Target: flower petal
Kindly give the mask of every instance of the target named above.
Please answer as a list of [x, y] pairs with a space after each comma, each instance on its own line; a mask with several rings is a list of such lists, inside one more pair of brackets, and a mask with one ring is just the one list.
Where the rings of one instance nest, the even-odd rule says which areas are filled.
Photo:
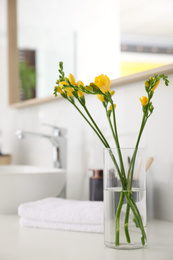
[[97, 97], [102, 103], [104, 100], [104, 95], [97, 95]]
[[82, 98], [84, 94], [82, 91], [78, 90], [77, 92], [79, 97], [81, 97]]
[[69, 85], [67, 82], [63, 81], [59, 83], [59, 87], [62, 88], [65, 86], [63, 85]]
[[71, 84], [74, 85], [75, 85], [75, 80], [74, 76], [70, 73], [68, 76], [68, 78]]
[[75, 84], [79, 87], [80, 85], [84, 86], [84, 83], [81, 81], [79, 81]]

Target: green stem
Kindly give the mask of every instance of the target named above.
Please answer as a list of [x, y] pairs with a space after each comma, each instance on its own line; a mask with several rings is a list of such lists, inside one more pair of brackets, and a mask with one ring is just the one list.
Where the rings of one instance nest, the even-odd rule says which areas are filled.
[[119, 167], [115, 158], [112, 152], [111, 147], [109, 150], [109, 153], [117, 170], [119, 176], [121, 181], [122, 185], [124, 185], [124, 181], [120, 171]]
[[126, 237], [127, 242], [130, 243], [131, 241], [128, 228], [128, 222], [129, 218], [130, 208], [129, 203], [127, 203], [126, 210], [125, 218], [124, 225], [124, 229]]
[[[122, 186], [122, 189], [125, 190], [126, 188], [126, 180], [124, 167], [121, 152], [118, 138], [117, 129], [115, 116], [115, 112], [114, 109], [112, 109], [113, 111], [113, 116], [114, 130], [112, 124], [112, 123], [110, 119], [110, 116], [108, 116], [107, 109], [105, 107], [108, 120], [113, 136], [114, 139], [117, 147], [117, 151], [118, 153], [121, 170], [120, 174], [119, 174]], [[121, 194], [117, 210], [116, 215], [115, 221], [116, 223], [116, 242], [116, 246], [119, 246], [119, 233], [120, 219], [120, 215], [124, 199], [124, 194], [122, 190]], [[112, 98], [110, 102], [112, 106], [112, 108], [114, 108]], [[127, 236], [127, 241], [129, 237]]]
[[[138, 137], [135, 148], [134, 153], [132, 157], [132, 158], [129, 168], [127, 178], [127, 190], [129, 190], [129, 185], [132, 185], [133, 175], [135, 162], [137, 151], [141, 136], [147, 120], [146, 117], [145, 113], [144, 113], [142, 121], [141, 126]], [[130, 180], [131, 179], [131, 182], [129, 182]], [[130, 176], [131, 174], [131, 177]]]
[[129, 199], [128, 192], [125, 193], [125, 194], [128, 201], [130, 207], [133, 213], [135, 219], [135, 223], [138, 225], [141, 230], [142, 237], [141, 238], [142, 244], [145, 245], [146, 235], [143, 225], [142, 219], [140, 213], [134, 200], [132, 196]]
[[102, 137], [99, 133], [93, 126], [81, 111], [75, 104], [76, 103], [73, 103], [70, 101], [75, 107], [82, 116], [87, 122], [97, 135], [105, 147], [109, 148], [110, 147], [105, 138], [102, 138]]
[[[75, 107], [82, 116], [87, 122], [97, 135], [105, 147], [105, 148], [109, 148], [109, 153], [113, 161], [118, 173], [121, 179], [121, 173], [119, 169], [118, 165], [114, 156], [111, 150], [110, 146], [103, 135], [100, 130], [96, 124], [94, 120], [87, 109], [80, 101], [81, 100], [78, 100], [80, 103], [84, 108], [87, 114], [92, 122], [96, 128], [96, 129], [93, 126], [81, 111], [75, 104], [76, 103], [72, 102], [68, 99]], [[97, 129], [97, 131], [95, 130]]]
[[132, 196], [131, 197], [131, 201], [130, 199], [131, 203], [132, 201], [133, 207], [131, 207], [131, 208], [134, 214], [134, 210], [136, 211], [135, 218], [135, 219], [137, 222], [139, 226], [139, 227], [141, 230], [142, 235], [141, 240], [143, 245], [145, 245], [145, 240], [146, 242], [147, 238], [144, 228], [142, 219], [138, 208]]
[[122, 191], [121, 193], [119, 202], [116, 213], [116, 220], [115, 218], [116, 226], [116, 231], [115, 240], [116, 246], [119, 246], [119, 237], [120, 221], [120, 215], [124, 199], [124, 192]]
[[125, 173], [124, 166], [121, 153], [119, 141], [118, 136], [116, 122], [116, 120], [114, 106], [112, 99], [111, 98], [110, 102], [112, 106], [113, 116], [114, 130], [114, 134], [112, 134], [116, 137], [114, 138], [116, 143], [119, 159], [120, 163], [120, 164], [122, 175], [125, 179]]
[[97, 130], [104, 141], [106, 145], [105, 147], [110, 147], [107, 141], [98, 127], [91, 115], [85, 105], [84, 105], [79, 101], [85, 110], [90, 119], [94, 125]]
[[85, 110], [88, 116], [92, 122], [99, 133], [105, 142], [106, 146], [105, 144], [105, 147], [110, 149], [109, 152], [112, 159], [115, 165], [121, 180], [123, 181], [121, 175], [120, 177], [121, 173], [119, 169], [118, 165], [114, 156], [111, 149], [110, 148], [110, 147], [107, 141], [98, 127], [91, 115], [85, 105], [83, 105], [83, 104], [78, 98], [78, 100]]
[[[110, 125], [111, 130], [115, 141], [116, 143], [116, 138], [113, 128], [112, 123], [109, 116], [107, 115], [108, 120], [108, 121]], [[124, 190], [126, 183], [125, 179], [121, 172], [120, 171], [119, 176]], [[107, 110], [106, 109], [106, 114], [107, 114]]]
[[[140, 130], [136, 144], [133, 156], [129, 167], [127, 179], [127, 190], [130, 191], [131, 191], [132, 187], [133, 176], [134, 170], [135, 161], [138, 147], [142, 133], [146, 123], [147, 119], [145, 113], [144, 113], [142, 121]], [[125, 215], [124, 228], [126, 236], [127, 238], [129, 235], [128, 226], [129, 218], [130, 206], [128, 200], [127, 203], [126, 211]], [[135, 221], [138, 221], [138, 219], [141, 219], [139, 210], [138, 209], [135, 202], [134, 202], [138, 217], [137, 220], [135, 217]], [[143, 235], [141, 240], [143, 245], [144, 242], [143, 239], [144, 237]], [[141, 221], [141, 229], [143, 225]], [[132, 199], [133, 199], [131, 195], [130, 197]]]

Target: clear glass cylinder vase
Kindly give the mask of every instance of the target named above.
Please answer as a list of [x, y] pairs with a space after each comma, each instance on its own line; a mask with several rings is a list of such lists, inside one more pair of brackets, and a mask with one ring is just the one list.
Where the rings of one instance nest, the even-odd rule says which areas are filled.
[[146, 228], [147, 224], [146, 211], [146, 162], [144, 153], [144, 149], [122, 148], [123, 149], [111, 148], [106, 148], [104, 151], [104, 237], [105, 245], [112, 248], [121, 249], [130, 249], [141, 248], [145, 246], [147, 241]]

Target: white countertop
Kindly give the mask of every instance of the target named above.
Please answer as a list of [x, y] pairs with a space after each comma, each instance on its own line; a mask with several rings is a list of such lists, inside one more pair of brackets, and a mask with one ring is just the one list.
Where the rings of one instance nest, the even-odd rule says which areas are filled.
[[148, 244], [146, 248], [134, 250], [123, 250], [111, 249], [104, 246], [104, 238], [103, 234], [84, 233], [78, 232], [73, 232], [54, 230], [21, 227], [19, 224], [19, 217], [15, 215], [0, 215], [0, 260], [64, 260], [68, 259], [73, 260], [103, 260], [124, 260], [128, 257], [128, 260], [134, 259], [151, 260], [173, 260], [173, 223], [157, 220], [155, 220], [148, 222], [147, 232], [148, 236]]

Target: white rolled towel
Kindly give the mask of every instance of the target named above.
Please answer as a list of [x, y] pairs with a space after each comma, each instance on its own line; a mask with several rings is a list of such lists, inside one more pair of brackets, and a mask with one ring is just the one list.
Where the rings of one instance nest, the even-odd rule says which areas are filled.
[[90, 232], [103, 233], [104, 228], [103, 227], [103, 202], [85, 201], [70, 200], [58, 198], [46, 198], [38, 201], [21, 204], [18, 209], [18, 214], [21, 218], [20, 219], [20, 224], [23, 226], [38, 227], [54, 229], [68, 230], [77, 231]]

